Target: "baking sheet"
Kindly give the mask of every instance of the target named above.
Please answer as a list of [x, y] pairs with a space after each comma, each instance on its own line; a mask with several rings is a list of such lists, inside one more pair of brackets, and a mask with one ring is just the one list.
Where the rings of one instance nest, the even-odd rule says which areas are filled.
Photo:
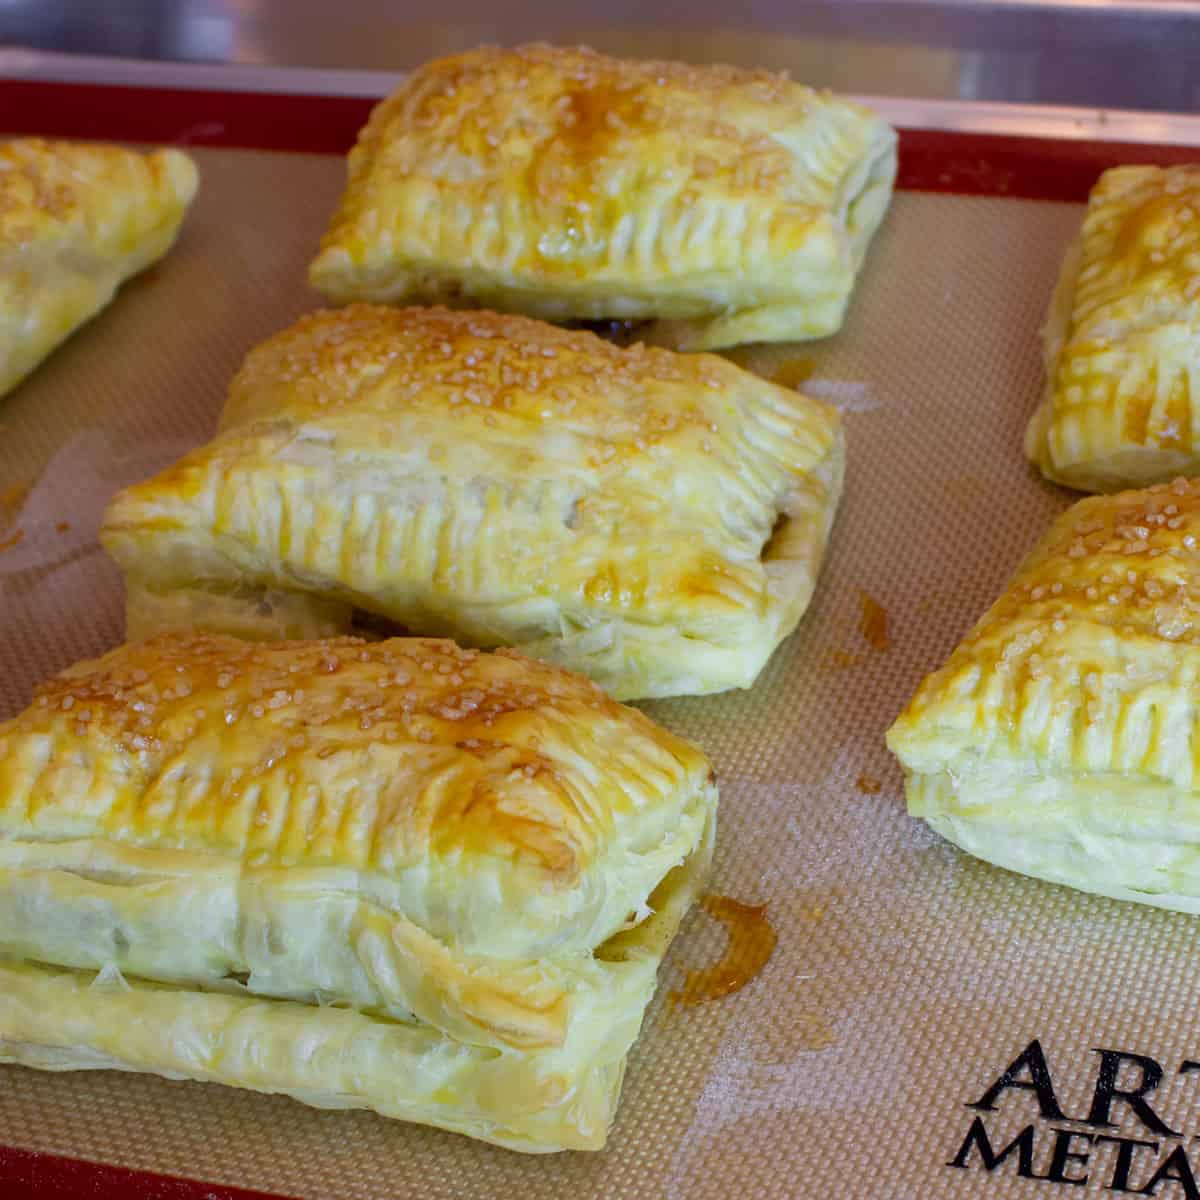
[[[1054, 1175], [1055, 1129], [1077, 1130], [1057, 1171], [1099, 1190], [1111, 1182], [1121, 1147], [1086, 1140], [1099, 1134], [1156, 1143], [1131, 1152], [1130, 1187], [1141, 1186], [1182, 1139], [1149, 1132], [1135, 1105], [1115, 1100], [1109, 1129], [1048, 1119], [1030, 1087], [1003, 1089], [992, 1112], [966, 1108], [1037, 1038], [1063, 1115], [1082, 1118], [1092, 1106], [1102, 1048], [1154, 1059], [1164, 1080], [1142, 1099], [1178, 1134], [1200, 1132], [1200, 1078], [1179, 1066], [1199, 1053], [1197, 920], [1074, 893], [975, 863], [908, 818], [882, 734], [913, 688], [993, 599], [1019, 558], [1071, 496], [1034, 478], [1021, 458], [1021, 431], [1041, 388], [1037, 328], [1079, 207], [1020, 200], [901, 194], [874, 248], [843, 334], [822, 344], [741, 354], [747, 365], [796, 380], [844, 408], [849, 436], [849, 481], [822, 582], [803, 627], [781, 648], [752, 692], [645, 705], [654, 716], [707, 749], [721, 777], [721, 825], [712, 891], [765, 905], [780, 940], [764, 971], [738, 994], [694, 1007], [672, 1001], [688, 970], [717, 960], [726, 942], [721, 926], [699, 910], [683, 926], [629, 1066], [622, 1106], [606, 1152], [532, 1158], [363, 1114], [318, 1112], [281, 1098], [115, 1073], [51, 1074], [0, 1068], [0, 1143], [311, 1198], [428, 1197], [1029, 1196], [1047, 1187], [1019, 1175]], [[178, 248], [0, 406], [0, 542], [23, 535], [0, 555], [0, 716], [19, 710], [37, 679], [120, 640], [121, 604], [117, 574], [94, 543], [101, 510], [111, 492], [158, 469], [210, 434], [229, 379], [248, 348], [316, 304], [303, 273], [342, 185], [343, 162], [330, 157], [199, 150], [202, 190]], [[975, 1143], [961, 1168], [952, 1167], [977, 1116], [996, 1154], [1030, 1124], [1028, 1165], [1019, 1146], [989, 1172]], [[887, 613], [887, 638], [863, 635], [864, 592]], [[1135, 1091], [1147, 1064], [1121, 1059], [1113, 1086]]]

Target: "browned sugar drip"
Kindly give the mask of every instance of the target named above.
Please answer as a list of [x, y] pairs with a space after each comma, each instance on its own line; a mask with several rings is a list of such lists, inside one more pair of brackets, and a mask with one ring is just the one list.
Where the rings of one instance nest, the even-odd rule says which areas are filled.
[[24, 537], [24, 531], [19, 529], [7, 538], [0, 540], [0, 553], [13, 548], [21, 542]]
[[793, 389], [797, 389], [814, 374], [816, 367], [815, 360], [807, 357], [799, 357], [794, 359], [789, 359], [767, 374], [770, 381], [780, 386]]
[[874, 650], [885, 651], [891, 649], [891, 641], [888, 632], [888, 618], [887, 611], [865, 591], [860, 592], [862, 606], [861, 633]]
[[848, 669], [859, 665], [863, 660], [863, 656], [852, 654], [844, 650], [836, 648], [829, 654], [829, 664], [836, 669]]
[[720, 356], [778, 386], [799, 390], [802, 384], [816, 373], [817, 363], [812, 357], [799, 355], [781, 360], [770, 346], [765, 354], [761, 347], [739, 347], [722, 352]]
[[856, 787], [862, 794], [873, 795], [878, 794], [882, 788], [882, 782], [877, 778], [865, 773], [861, 773], [856, 780]]
[[701, 903], [705, 910], [724, 925], [728, 936], [728, 942], [722, 958], [711, 966], [690, 971], [682, 988], [673, 994], [672, 998], [689, 1006], [728, 996], [742, 989], [762, 971], [774, 951], [777, 941], [777, 934], [766, 913], [766, 905], [750, 905], [726, 896], [709, 894], [702, 897]]
[[30, 482], [18, 482], [0, 491], [0, 508], [7, 510], [15, 510], [20, 508], [32, 486]]

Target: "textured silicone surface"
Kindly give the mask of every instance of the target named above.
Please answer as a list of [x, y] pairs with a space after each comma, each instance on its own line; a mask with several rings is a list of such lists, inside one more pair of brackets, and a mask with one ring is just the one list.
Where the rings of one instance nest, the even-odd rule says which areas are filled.
[[[780, 942], [762, 974], [734, 996], [692, 1008], [669, 1000], [687, 970], [719, 958], [726, 936], [703, 912], [691, 916], [671, 954], [626, 1077], [624, 1101], [606, 1153], [530, 1160], [456, 1137], [360, 1115], [309, 1111], [291, 1101], [136, 1076], [0, 1070], [0, 1142], [308, 1197], [556, 1197], [1027, 1196], [1038, 1189], [1016, 1176], [1016, 1153], [993, 1172], [948, 1169], [976, 1114], [962, 1106], [979, 1098], [1034, 1037], [1041, 1039], [1065, 1113], [1087, 1112], [1099, 1060], [1093, 1046], [1150, 1054], [1170, 1076], [1150, 1099], [1172, 1129], [1194, 1133], [1195, 1079], [1174, 1076], [1181, 1058], [1195, 1055], [1196, 919], [1069, 892], [973, 862], [907, 816], [883, 733], [916, 686], [999, 592], [1020, 558], [1072, 495], [1040, 481], [1021, 456], [1022, 431], [1042, 389], [1038, 328], [1081, 208], [1015, 200], [900, 194], [875, 245], [844, 331], [827, 342], [736, 357], [792, 380], [811, 370], [806, 389], [844, 409], [849, 458], [847, 489], [813, 607], [751, 692], [646, 705], [656, 718], [707, 750], [720, 774], [723, 816], [712, 890], [766, 906]], [[0, 413], [0, 491], [32, 482], [0, 537], [25, 536], [0, 556], [1, 705], [6, 716], [24, 704], [36, 679], [118, 641], [122, 611], [117, 575], [93, 541], [103, 503], [116, 488], [153, 472], [210, 435], [230, 377], [248, 348], [316, 304], [303, 273], [342, 185], [343, 163], [333, 158], [201, 150], [202, 191], [177, 250], [9, 397]], [[1039, 1111], [1032, 1093], [1009, 1090], [985, 1118], [997, 1152]], [[863, 591], [887, 610], [886, 651], [863, 636]], [[1115, 1133], [1151, 1139], [1125, 1104], [1114, 1104]], [[1108, 1182], [1114, 1147], [1095, 1149], [1093, 1187]], [[1040, 1131], [1034, 1167], [1045, 1174], [1052, 1135]], [[1146, 1184], [1153, 1154], [1136, 1162], [1131, 1187]]]

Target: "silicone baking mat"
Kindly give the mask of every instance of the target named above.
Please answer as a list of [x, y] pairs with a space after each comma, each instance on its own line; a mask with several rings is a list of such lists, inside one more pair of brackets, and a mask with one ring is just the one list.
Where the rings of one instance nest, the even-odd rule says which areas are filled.
[[[531, 1158], [370, 1115], [313, 1111], [286, 1099], [120, 1073], [51, 1074], [0, 1068], [0, 1144], [306, 1198], [448, 1197], [925, 1197], [1050, 1195], [1054, 1186], [1192, 1196], [1190, 1150], [1200, 1127], [1200, 1079], [1185, 1065], [1200, 1054], [1200, 926], [1196, 919], [1089, 897], [973, 862], [908, 817], [882, 734], [921, 677], [946, 655], [1069, 495], [1040, 482], [1023, 463], [1020, 434], [1041, 388], [1038, 328], [1063, 250], [1079, 219], [1079, 206], [1000, 197], [900, 193], [871, 254], [843, 333], [819, 345], [739, 354], [745, 364], [802, 386], [842, 407], [849, 432], [849, 480], [820, 587], [807, 618], [750, 692], [646, 705], [655, 717], [707, 749], [721, 777], [721, 819], [712, 892], [765, 907], [779, 942], [762, 972], [733, 996], [692, 1006], [671, 999], [689, 970], [717, 961], [726, 943], [723, 927], [698, 909], [672, 949], [629, 1067], [622, 1106], [606, 1152]], [[100, 513], [112, 491], [165, 465], [211, 432], [229, 378], [250, 346], [316, 304], [303, 274], [343, 180], [338, 157], [209, 149], [197, 151], [203, 186], [178, 248], [0, 405], [0, 708], [6, 716], [25, 704], [35, 681], [120, 639], [120, 582], [94, 541]], [[93, 1186], [104, 1195], [140, 1194], [100, 1171]], [[21, 1171], [36, 1182], [36, 1159], [20, 1154]]]

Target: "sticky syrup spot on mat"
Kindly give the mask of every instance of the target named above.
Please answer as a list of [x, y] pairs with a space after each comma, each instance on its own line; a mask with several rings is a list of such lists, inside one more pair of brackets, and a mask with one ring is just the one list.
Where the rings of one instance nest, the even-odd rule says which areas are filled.
[[7, 510], [19, 509], [23, 503], [32, 486], [30, 482], [19, 482], [4, 489], [0, 494], [0, 508]]
[[14, 547], [21, 542], [24, 536], [24, 530], [18, 529], [9, 537], [0, 541], [0, 552], [8, 550]]
[[862, 794], [873, 795], [879, 794], [882, 788], [882, 783], [878, 778], [866, 773], [861, 773], [856, 780], [856, 787]]
[[788, 1018], [789, 1026], [786, 1036], [786, 1043], [791, 1052], [813, 1052], [826, 1049], [836, 1044], [836, 1033], [828, 1018], [819, 1010], [811, 1008], [792, 1011]]
[[863, 656], [853, 654], [841, 649], [835, 649], [830, 652], [829, 660], [832, 666], [837, 669], [846, 669], [858, 666], [863, 660]]
[[821, 1051], [837, 1044], [836, 1031], [828, 1016], [820, 1010], [805, 1003], [802, 990], [796, 988], [776, 1010], [771, 1021], [760, 1022], [749, 1041], [746, 1057], [756, 1065], [776, 1069], [794, 1061], [798, 1055]]
[[865, 591], [860, 591], [862, 608], [861, 633], [874, 650], [885, 651], [890, 649], [891, 643], [887, 628], [888, 622], [887, 611]]
[[776, 347], [765, 353], [759, 348], [737, 348], [726, 352], [722, 355], [738, 366], [776, 385], [796, 389], [815, 374], [817, 369], [816, 360], [806, 354], [781, 359]]
[[749, 905], [729, 897], [711, 894], [701, 897], [702, 908], [725, 926], [729, 941], [722, 958], [712, 966], [690, 971], [682, 988], [672, 998], [686, 1005], [693, 1005], [730, 995], [740, 990], [759, 974], [770, 958], [777, 943], [777, 934], [766, 913], [766, 905]]
[[765, 373], [767, 378], [776, 385], [796, 389], [813, 375], [816, 369], [815, 360], [805, 357], [801, 357], [781, 363], [772, 371]]
[[[819, 1008], [805, 1002], [801, 994], [797, 993], [790, 1000], [786, 1016], [760, 1036], [761, 1045], [756, 1048], [756, 1060], [773, 1063], [784, 1061], [796, 1053], [821, 1051], [837, 1044], [836, 1032], [828, 1016]], [[845, 897], [844, 889], [831, 886], [818, 894], [802, 897], [790, 913], [800, 926], [815, 931], [824, 921], [828, 903], [836, 904]], [[824, 944], [824, 953], [832, 952], [844, 956], [845, 948], [827, 940]], [[762, 1053], [763, 1049], [770, 1050], [769, 1056]]]
[[69, 532], [71, 527], [68, 521], [63, 520], [56, 522], [55, 528], [58, 533], [63, 534]]

